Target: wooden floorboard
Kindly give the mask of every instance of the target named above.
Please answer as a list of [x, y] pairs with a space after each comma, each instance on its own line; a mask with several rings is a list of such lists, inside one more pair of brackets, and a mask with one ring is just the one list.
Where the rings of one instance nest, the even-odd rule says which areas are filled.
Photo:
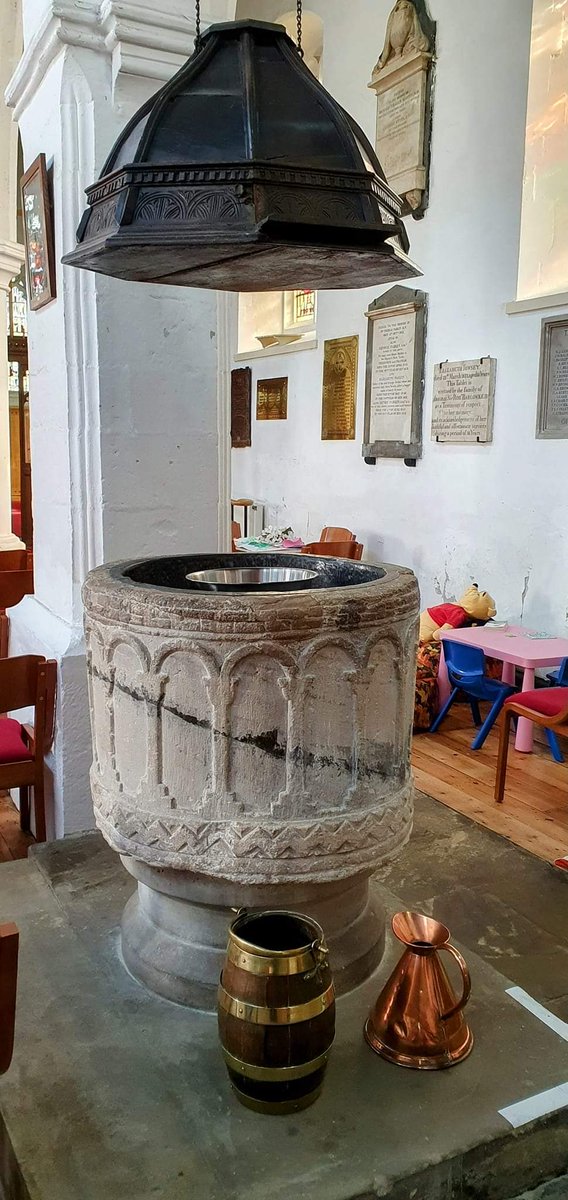
[[511, 745], [504, 805], [497, 805], [493, 799], [499, 732], [493, 729], [481, 751], [471, 751], [471, 744], [474, 734], [469, 709], [459, 706], [447, 718], [438, 734], [416, 734], [413, 745], [413, 766], [417, 787], [445, 805], [503, 836], [513, 843], [549, 862], [568, 853], [568, 763], [556, 764], [545, 745], [536, 742], [533, 755], [518, 754]]
[[29, 847], [35, 840], [32, 835], [21, 831], [19, 823], [19, 813], [9, 794], [4, 792], [0, 792], [0, 863], [26, 858]]

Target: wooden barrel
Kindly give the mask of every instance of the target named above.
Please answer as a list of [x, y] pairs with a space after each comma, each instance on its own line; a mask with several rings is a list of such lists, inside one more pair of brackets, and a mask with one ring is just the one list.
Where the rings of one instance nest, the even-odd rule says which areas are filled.
[[267, 1113], [288, 1113], [307, 1107], [319, 1096], [335, 1029], [335, 994], [321, 927], [312, 918], [282, 911], [267, 911], [260, 913], [241, 912], [231, 926], [226, 957], [220, 983], [218, 1003], [219, 1034], [231, 1083], [240, 1101], [254, 1110]]

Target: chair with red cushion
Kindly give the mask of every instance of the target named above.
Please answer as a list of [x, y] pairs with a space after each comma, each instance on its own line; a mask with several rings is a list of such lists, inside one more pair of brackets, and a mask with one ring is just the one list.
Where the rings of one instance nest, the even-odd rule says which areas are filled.
[[0, 712], [4, 713], [30, 707], [34, 708], [34, 726], [25, 725], [12, 718], [0, 716], [0, 790], [19, 787], [20, 799], [20, 825], [23, 830], [30, 831], [30, 786], [33, 790], [36, 837], [38, 841], [46, 841], [45, 796], [44, 779], [45, 757], [51, 748], [54, 732], [56, 682], [57, 663], [53, 660], [47, 660], [41, 656], [30, 655], [0, 659]]
[[505, 786], [511, 725], [515, 718], [523, 717], [544, 728], [547, 732], [551, 731], [568, 736], [568, 687], [551, 687], [522, 692], [507, 700], [504, 707], [501, 727], [495, 791], [495, 798], [498, 803], [503, 802]]
[[354, 541], [332, 541], [326, 542], [322, 541], [308, 544], [303, 547], [299, 553], [326, 556], [347, 558], [357, 560], [361, 560], [364, 548], [363, 544]]

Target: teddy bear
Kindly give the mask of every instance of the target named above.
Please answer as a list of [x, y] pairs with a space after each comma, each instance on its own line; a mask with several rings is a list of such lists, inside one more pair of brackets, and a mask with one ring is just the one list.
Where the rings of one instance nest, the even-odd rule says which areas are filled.
[[496, 614], [496, 606], [492, 597], [485, 591], [480, 591], [477, 584], [472, 584], [456, 603], [448, 602], [430, 608], [421, 613], [419, 638], [421, 644], [441, 640], [443, 631], [486, 622]]

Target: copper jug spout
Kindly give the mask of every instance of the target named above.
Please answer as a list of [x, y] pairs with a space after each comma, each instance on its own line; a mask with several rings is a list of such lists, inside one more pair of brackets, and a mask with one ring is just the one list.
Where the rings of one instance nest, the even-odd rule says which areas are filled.
[[[444, 925], [430, 917], [410, 912], [402, 912], [393, 917], [392, 926], [394, 934], [405, 945], [405, 951], [387, 983], [380, 994], [365, 1026], [365, 1039], [374, 1051], [388, 1060], [402, 1066], [419, 1069], [439, 1069], [455, 1065], [469, 1055], [473, 1046], [473, 1036], [462, 1012], [470, 997], [471, 985], [469, 970], [461, 954], [450, 942], [450, 932]], [[450, 954], [458, 964], [462, 978], [462, 995], [457, 998], [440, 957], [441, 950]]]

